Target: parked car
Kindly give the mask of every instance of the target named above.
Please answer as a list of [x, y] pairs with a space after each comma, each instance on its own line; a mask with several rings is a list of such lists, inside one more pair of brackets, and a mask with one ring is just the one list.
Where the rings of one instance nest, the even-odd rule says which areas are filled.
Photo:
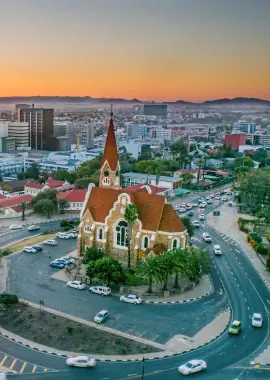
[[38, 252], [35, 248], [31, 247], [24, 247], [23, 250], [23, 252], [28, 253], [37, 253]]
[[195, 220], [196, 221], [192, 221], [194, 222], [192, 223], [195, 228], [200, 228], [200, 223], [199, 222]]
[[83, 290], [85, 288], [85, 284], [79, 281], [71, 281], [67, 283], [67, 287], [71, 287], [76, 289]]
[[107, 296], [111, 294], [111, 289], [109, 287], [103, 286], [91, 286], [89, 289], [90, 292], [93, 293], [99, 294], [103, 296]]
[[187, 375], [205, 370], [207, 367], [207, 363], [203, 360], [197, 359], [193, 359], [195, 360], [191, 360], [184, 364], [178, 367], [178, 370], [181, 374], [186, 375]]
[[208, 203], [201, 203], [199, 207], [201, 208], [205, 208], [207, 204]]
[[208, 199], [207, 202], [207, 204], [212, 204], [213, 202], [213, 200], [212, 199]]
[[91, 367], [91, 368], [96, 366], [96, 360], [87, 356], [78, 356], [76, 357], [71, 357], [66, 360], [66, 364], [69, 366], [78, 367]]
[[199, 220], [205, 220], [205, 215], [204, 214], [200, 214], [199, 216]]
[[181, 207], [181, 209], [180, 207], [178, 211], [180, 212], [178, 213], [182, 213], [186, 212], [186, 209]]
[[211, 243], [212, 241], [212, 240], [209, 234], [205, 232], [202, 236], [204, 241], [208, 243]]
[[40, 229], [40, 226], [36, 225], [31, 225], [28, 227], [28, 231], [35, 231]]
[[22, 225], [10, 225], [9, 228], [11, 230], [16, 230], [24, 228], [22, 226]]
[[76, 231], [72, 231], [70, 233], [69, 231], [69, 235], [72, 237], [70, 238], [77, 238], [78, 237], [78, 233]]
[[106, 321], [108, 317], [108, 315], [109, 315], [107, 310], [102, 310], [94, 317], [94, 321], [97, 323], [102, 323]]
[[262, 327], [263, 322], [262, 319], [262, 315], [258, 313], [254, 313], [252, 316], [252, 326], [255, 327]]
[[53, 268], [60, 269], [61, 269], [65, 268], [65, 264], [62, 262], [53, 261], [49, 263], [49, 266]]
[[53, 239], [48, 239], [50, 240], [45, 240], [44, 243], [45, 245], [56, 246], [57, 245], [57, 241]]
[[74, 263], [75, 261], [75, 260], [67, 256], [62, 256], [64, 257], [61, 257], [57, 260], [61, 260], [68, 263]]
[[222, 252], [220, 246], [215, 244], [213, 247], [214, 253], [216, 255], [222, 255]]
[[42, 251], [42, 247], [38, 245], [34, 245], [31, 247], [35, 249], [35, 250], [39, 252]]
[[237, 335], [240, 334], [241, 330], [241, 322], [237, 320], [234, 320], [231, 324], [229, 328], [229, 334], [233, 335]]
[[190, 211], [186, 214], [190, 217], [193, 217], [194, 215], [194, 211]]
[[120, 297], [120, 301], [123, 302], [135, 304], [140, 304], [142, 303], [142, 299], [136, 295], [132, 294], [127, 294], [129, 295], [123, 295]]
[[65, 232], [58, 232], [56, 235], [57, 238], [62, 239], [71, 239], [72, 237], [69, 233]]

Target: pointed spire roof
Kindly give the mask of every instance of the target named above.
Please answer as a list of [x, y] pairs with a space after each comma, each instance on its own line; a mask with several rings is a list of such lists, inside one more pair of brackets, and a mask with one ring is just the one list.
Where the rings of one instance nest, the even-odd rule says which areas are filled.
[[111, 169], [111, 170], [115, 171], [117, 167], [118, 159], [118, 155], [116, 141], [114, 130], [113, 116], [113, 112], [111, 110], [111, 117], [108, 129], [107, 137], [105, 145], [103, 157], [102, 162], [102, 167], [105, 161], [107, 161]]

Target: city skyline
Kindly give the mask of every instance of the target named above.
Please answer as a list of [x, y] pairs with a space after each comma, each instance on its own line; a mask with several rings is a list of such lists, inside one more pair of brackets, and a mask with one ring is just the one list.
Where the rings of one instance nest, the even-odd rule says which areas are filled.
[[149, 0], [145, 1], [103, 0], [95, 1], [87, 0], [26, 0], [22, 2], [15, 0], [8, 3], [4, 0], [0, 0], [1, 44], [1, 60], [0, 64], [1, 80], [0, 96], [81, 96], [123, 98], [162, 101], [173, 101], [181, 99], [188, 101], [198, 102], [220, 98], [253, 97], [270, 100], [270, 75], [267, 65], [270, 59], [270, 38], [269, 27], [270, 5], [269, 0], [245, 1], [245, 8], [242, 1], [238, 0], [224, 2], [220, 0]]

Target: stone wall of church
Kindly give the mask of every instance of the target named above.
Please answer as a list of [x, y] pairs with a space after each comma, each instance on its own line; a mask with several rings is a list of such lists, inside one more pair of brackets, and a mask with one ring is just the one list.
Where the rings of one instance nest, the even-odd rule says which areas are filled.
[[108, 188], [112, 188], [119, 189], [120, 187], [120, 168], [119, 163], [118, 163], [116, 171], [112, 171], [110, 168], [109, 164], [106, 161], [101, 169], [100, 174], [99, 187]]

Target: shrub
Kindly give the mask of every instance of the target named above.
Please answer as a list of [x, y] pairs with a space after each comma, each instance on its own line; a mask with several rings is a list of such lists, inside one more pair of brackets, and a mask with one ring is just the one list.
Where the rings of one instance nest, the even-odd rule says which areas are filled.
[[73, 331], [73, 327], [67, 327], [67, 331], [69, 335], [72, 335]]
[[268, 248], [263, 245], [264, 244], [258, 243], [256, 244], [255, 244], [254, 248], [256, 252], [260, 254], [265, 255], [268, 253]]
[[251, 237], [249, 238], [255, 241], [255, 242], [260, 243], [262, 242], [262, 240], [261, 236], [254, 232], [250, 232], [248, 236]]
[[18, 297], [16, 295], [5, 293], [1, 294], [0, 295], [0, 303], [7, 305], [15, 304], [19, 302]]
[[6, 256], [10, 254], [12, 252], [8, 249], [5, 249], [1, 251], [2, 256]]
[[269, 231], [266, 235], [266, 239], [270, 242], [270, 233]]
[[64, 228], [67, 227], [72, 228], [72, 223], [68, 222], [70, 221], [65, 220], [61, 220], [60, 223], [60, 227]]

